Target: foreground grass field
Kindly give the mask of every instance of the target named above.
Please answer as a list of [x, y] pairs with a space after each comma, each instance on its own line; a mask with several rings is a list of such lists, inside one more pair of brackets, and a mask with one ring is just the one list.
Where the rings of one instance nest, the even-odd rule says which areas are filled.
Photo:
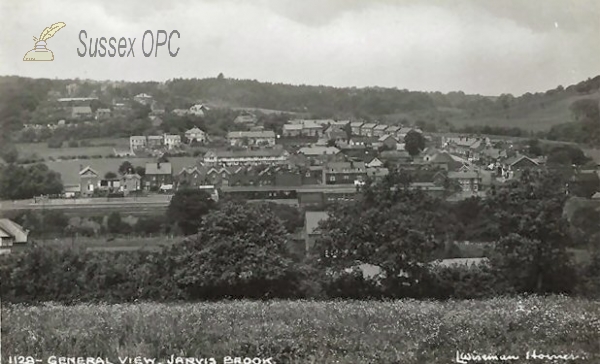
[[215, 357], [220, 364], [224, 356], [272, 357], [275, 363], [451, 363], [456, 361], [456, 352], [520, 356], [511, 363], [551, 363], [547, 360], [526, 360], [526, 352], [580, 357], [568, 363], [600, 363], [600, 302], [561, 297], [520, 299], [515, 298], [478, 301], [422, 302], [409, 300], [390, 302], [310, 302], [302, 301], [282, 302], [233, 302], [168, 305], [147, 303], [126, 305], [81, 305], [70, 307], [48, 305], [40, 307], [6, 306], [2, 307], [2, 355], [30, 355], [44, 360], [51, 355], [65, 356], [106, 357], [118, 364], [118, 357], [133, 356], [162, 359], [172, 355], [186, 357]]

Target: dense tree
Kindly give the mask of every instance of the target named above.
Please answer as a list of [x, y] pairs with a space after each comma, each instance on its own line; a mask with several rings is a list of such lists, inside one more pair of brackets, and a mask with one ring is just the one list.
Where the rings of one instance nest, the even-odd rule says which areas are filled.
[[136, 166], [138, 167], [135, 167], [135, 173], [142, 177], [145, 176], [145, 167], [140, 166]]
[[363, 195], [357, 201], [332, 206], [329, 212], [329, 217], [321, 226], [323, 233], [315, 245], [321, 266], [341, 271], [361, 263], [370, 264], [380, 267], [384, 276], [380, 282], [388, 295], [401, 295], [405, 286], [414, 287], [422, 278], [426, 271], [427, 263], [433, 259], [432, 252], [437, 249], [444, 234], [445, 225], [442, 203], [421, 191], [414, 191], [405, 187], [398, 172], [392, 171], [382, 182], [375, 184], [368, 180], [363, 189]]
[[494, 191], [486, 201], [487, 213], [493, 214], [493, 219], [498, 225], [499, 236], [503, 238], [497, 243], [491, 261], [494, 267], [521, 292], [535, 292], [539, 293], [563, 291], [568, 288], [568, 282], [557, 278], [569, 275], [570, 258], [566, 250], [569, 244], [568, 239], [567, 222], [563, 216], [563, 210], [566, 199], [565, 188], [559, 178], [551, 174], [525, 171], [519, 180], [512, 181]]
[[117, 174], [111, 171], [107, 172], [106, 172], [104, 176], [105, 179], [113, 179], [117, 178]]
[[56, 195], [62, 193], [63, 189], [63, 185], [59, 174], [51, 170], [44, 164], [41, 163], [25, 167], [12, 164], [0, 168], [0, 197], [2, 198], [15, 200], [32, 198], [41, 195]]
[[216, 203], [206, 191], [190, 189], [183, 189], [176, 192], [172, 198], [168, 207], [167, 216], [171, 223], [177, 224], [185, 235], [189, 235], [197, 233], [198, 229], [201, 225], [203, 216], [216, 207]]
[[423, 135], [417, 131], [411, 130], [405, 137], [405, 150], [412, 156], [418, 155], [421, 151], [425, 149], [425, 139]]
[[122, 232], [123, 228], [123, 222], [120, 213], [116, 211], [113, 211], [108, 217], [106, 224], [107, 231], [111, 234], [118, 234]]
[[118, 173], [122, 175], [123, 175], [134, 172], [134, 168], [132, 164], [128, 161], [124, 161], [119, 167], [118, 169]]
[[187, 292], [190, 297], [237, 297], [260, 298], [293, 294], [289, 290], [294, 286], [293, 282], [298, 276], [293, 274], [292, 262], [286, 257], [287, 249], [286, 231], [278, 217], [265, 205], [247, 204], [238, 204], [229, 201], [219, 209], [207, 214], [201, 224], [198, 234], [187, 239], [184, 243], [176, 245], [171, 249], [170, 254], [177, 263], [173, 276], [178, 285]]

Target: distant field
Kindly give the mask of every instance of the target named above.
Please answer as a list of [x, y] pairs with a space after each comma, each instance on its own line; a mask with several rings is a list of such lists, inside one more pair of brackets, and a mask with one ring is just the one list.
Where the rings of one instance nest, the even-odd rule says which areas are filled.
[[88, 147], [82, 147], [72, 148], [66, 147], [67, 143], [63, 143], [64, 148], [49, 148], [47, 143], [20, 143], [16, 145], [19, 155], [23, 158], [31, 158], [35, 156], [45, 158], [47, 159], [51, 157], [53, 158], [75, 156], [90, 156], [99, 155], [104, 156], [113, 154], [113, 148], [121, 149], [125, 149], [129, 148], [129, 141], [125, 138], [103, 138], [99, 139], [87, 140], [92, 145]]
[[60, 246], [82, 248], [86, 248], [90, 250], [124, 251], [131, 250], [156, 250], [163, 246], [171, 245], [181, 240], [180, 237], [161, 236], [159, 237], [122, 237], [109, 241], [106, 237], [98, 238], [80, 237], [73, 240], [68, 238], [55, 239], [37, 240], [37, 245], [54, 246]]
[[578, 359], [560, 362], [600, 363], [600, 302], [558, 296], [438, 302], [403, 300], [386, 302], [350, 301], [333, 302], [281, 301], [256, 302], [242, 301], [210, 303], [166, 304], [149, 303], [112, 305], [92, 304], [65, 306], [52, 304], [34, 307], [7, 305], [2, 306], [3, 355], [29, 355], [46, 361], [49, 355], [109, 358], [112, 363], [119, 363], [118, 357], [141, 356], [163, 362], [172, 355], [183, 357], [214, 358], [216, 363], [222, 363], [225, 356], [272, 358], [272, 363], [329, 363], [352, 364], [364, 363], [441, 364], [456, 363], [457, 351], [463, 354], [512, 355], [520, 358], [512, 363], [549, 363], [555, 361], [526, 359], [527, 352], [548, 355], [572, 355]]
[[526, 130], [535, 131], [541, 131], [548, 130], [555, 125], [573, 121], [569, 107], [575, 101], [588, 98], [598, 100], [600, 99], [600, 93], [587, 95], [574, 95], [554, 100], [550, 99], [546, 100], [543, 105], [540, 103], [530, 103], [514, 107], [508, 111], [509, 117], [507, 119], [504, 113], [499, 113], [473, 118], [467, 117], [465, 114], [452, 116], [449, 121], [456, 126], [459, 127], [470, 125], [482, 125], [510, 127], [518, 127]]

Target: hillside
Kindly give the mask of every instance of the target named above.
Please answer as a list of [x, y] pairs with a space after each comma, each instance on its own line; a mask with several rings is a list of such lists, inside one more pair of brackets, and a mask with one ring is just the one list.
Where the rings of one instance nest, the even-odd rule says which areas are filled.
[[517, 127], [530, 131], [547, 131], [553, 126], [574, 121], [570, 107], [576, 100], [591, 99], [597, 103], [600, 99], [600, 76], [567, 87], [559, 86], [555, 89], [533, 94], [527, 93], [518, 97], [508, 94], [492, 97], [454, 92], [443, 94], [439, 92], [420, 92], [390, 88], [339, 88], [324, 86], [290, 85], [246, 80], [229, 79], [220, 74], [218, 78], [198, 79], [173, 79], [164, 83], [144, 82], [139, 83], [80, 80], [29, 79], [18, 77], [0, 77], [0, 120], [5, 130], [19, 129], [20, 125], [31, 122], [32, 115], [40, 117], [39, 108], [47, 105], [49, 100], [60, 97], [82, 97], [97, 96], [104, 105], [111, 105], [114, 99], [129, 98], [141, 93], [151, 94], [167, 111], [178, 108], [186, 108], [195, 103], [201, 102], [217, 108], [240, 108], [297, 113], [310, 117], [379, 119], [394, 123], [428, 123], [437, 129], [450, 129], [469, 125], [503, 127]]

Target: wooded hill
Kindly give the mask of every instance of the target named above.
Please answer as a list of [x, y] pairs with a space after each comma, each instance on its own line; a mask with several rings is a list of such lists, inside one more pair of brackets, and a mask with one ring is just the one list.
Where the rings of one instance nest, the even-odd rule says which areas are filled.
[[238, 108], [256, 108], [301, 113], [312, 117], [377, 119], [395, 123], [429, 123], [439, 130], [469, 126], [516, 127], [531, 131], [548, 131], [554, 126], [582, 119], [572, 112], [572, 105], [580, 99], [598, 109], [600, 98], [600, 76], [566, 87], [561, 86], [545, 92], [527, 93], [517, 97], [509, 94], [493, 97], [478, 95], [468, 95], [462, 92], [420, 92], [391, 88], [341, 88], [322, 86], [292, 85], [225, 78], [221, 73], [217, 78], [197, 79], [173, 79], [164, 83], [152, 82], [104, 82], [84, 80], [64, 80], [32, 79], [10, 76], [0, 77], [0, 119], [3, 126], [17, 126], [28, 121], [28, 114], [47, 101], [49, 97], [65, 97], [67, 84], [78, 84], [76, 94], [70, 97], [88, 97], [93, 94], [109, 105], [113, 98], [127, 98], [142, 93], [150, 94], [168, 110], [187, 107], [199, 101], [217, 107]]

